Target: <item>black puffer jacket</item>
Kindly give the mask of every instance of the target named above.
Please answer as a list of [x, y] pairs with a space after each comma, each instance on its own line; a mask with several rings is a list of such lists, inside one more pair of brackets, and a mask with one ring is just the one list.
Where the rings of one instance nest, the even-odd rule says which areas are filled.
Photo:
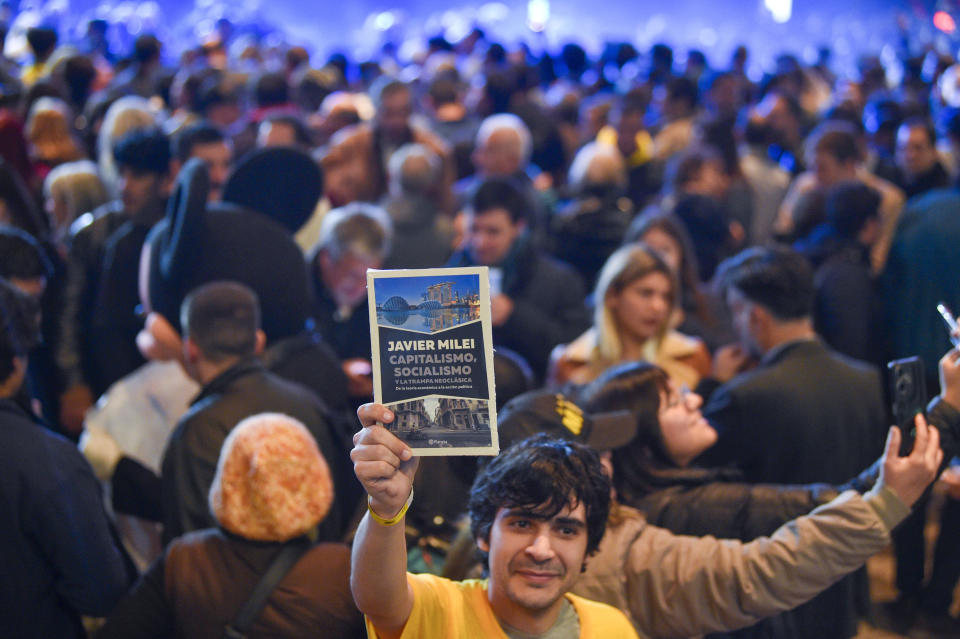
[[[527, 237], [521, 237], [514, 245], [501, 265], [503, 272], [502, 290], [514, 303], [513, 311], [504, 324], [493, 329], [494, 346], [504, 346], [515, 351], [525, 359], [538, 378], [543, 378], [552, 349], [559, 344], [571, 341], [590, 326], [590, 317], [585, 304], [585, 293], [582, 281], [573, 268], [540, 252]], [[468, 250], [461, 250], [450, 259], [447, 267], [476, 266]]]
[[329, 418], [326, 406], [307, 389], [270, 373], [255, 358], [237, 363], [204, 387], [171, 435], [163, 458], [161, 475], [164, 534], [165, 542], [183, 533], [216, 525], [209, 510], [207, 498], [215, 473], [223, 440], [243, 418], [262, 412], [279, 412], [300, 420], [316, 439], [320, 450], [330, 466], [336, 491], [333, 509], [321, 525], [320, 538], [324, 540], [337, 540], [343, 533], [346, 520], [352, 515], [359, 490], [349, 460], [347, 443], [342, 441], [335, 425]]

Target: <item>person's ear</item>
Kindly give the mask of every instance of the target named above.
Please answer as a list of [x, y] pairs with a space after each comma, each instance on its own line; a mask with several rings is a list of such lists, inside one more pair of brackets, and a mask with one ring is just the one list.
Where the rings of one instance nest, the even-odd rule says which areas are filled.
[[192, 365], [196, 363], [201, 357], [201, 352], [199, 347], [194, 340], [188, 337], [183, 340], [183, 350], [185, 362]]
[[152, 312], [147, 315], [144, 327], [137, 335], [136, 342], [141, 353], [146, 359], [161, 361], [177, 360], [182, 361], [184, 356], [182, 340], [179, 334], [166, 318], [158, 313]]
[[316, 260], [320, 267], [321, 271], [328, 272], [331, 268], [333, 262], [330, 256], [328, 251], [325, 249], [321, 249], [317, 254]]
[[614, 291], [614, 287], [609, 287], [604, 297], [604, 304], [612, 311], [616, 311], [619, 303], [619, 293]]
[[751, 332], [765, 327], [769, 319], [769, 313], [763, 308], [757, 304], [750, 304], [750, 308], [748, 314], [748, 319]]
[[488, 553], [490, 549], [488, 540], [478, 537], [476, 540], [476, 544], [479, 549], [483, 552]]
[[762, 345], [765, 344], [774, 321], [771, 313], [765, 308], [757, 304], [751, 304], [751, 308], [749, 314], [749, 331], [755, 341]]
[[26, 376], [27, 362], [27, 356], [14, 356], [8, 361], [12, 361], [12, 370], [6, 378], [0, 380], [0, 392], [2, 392], [4, 397], [8, 397], [18, 393], [24, 382]]
[[255, 337], [255, 342], [254, 351], [256, 355], [262, 354], [265, 349], [266, 343], [266, 336], [263, 330], [257, 329]]

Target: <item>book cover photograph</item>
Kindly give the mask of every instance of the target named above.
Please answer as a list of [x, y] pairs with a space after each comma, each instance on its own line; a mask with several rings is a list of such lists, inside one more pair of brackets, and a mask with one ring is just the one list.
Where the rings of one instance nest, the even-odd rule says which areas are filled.
[[375, 401], [389, 407], [395, 414], [395, 422], [386, 426], [413, 449], [414, 455], [496, 455], [499, 451], [497, 435], [488, 271], [486, 267], [404, 270], [371, 270], [367, 272]]

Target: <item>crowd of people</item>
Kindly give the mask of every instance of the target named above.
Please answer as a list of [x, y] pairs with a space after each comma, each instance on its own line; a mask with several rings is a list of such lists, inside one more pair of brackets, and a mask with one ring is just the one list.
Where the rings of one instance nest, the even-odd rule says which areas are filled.
[[[934, 49], [901, 52], [904, 77], [893, 87], [880, 60], [864, 56], [856, 78], [836, 77], [824, 56], [813, 66], [785, 53], [759, 82], [748, 77], [746, 46], [716, 67], [694, 49], [677, 65], [670, 45], [611, 44], [597, 57], [572, 42], [556, 52], [504, 46], [478, 27], [458, 43], [433, 37], [413, 61], [386, 45], [376, 60], [358, 62], [338, 53], [320, 64], [301, 46], [236, 45], [231, 24], [222, 19], [208, 41], [174, 56], [157, 37], [143, 33], [126, 52], [111, 51], [108, 22], [93, 19], [81, 41], [62, 43], [56, 27], [31, 27], [27, 60], [0, 59], [0, 503], [5, 515], [0, 635], [13, 637], [322, 636], [690, 637], [709, 633], [740, 637], [850, 639], [862, 618], [900, 632], [957, 637], [960, 623], [951, 613], [960, 566], [960, 366], [936, 304], [959, 309], [960, 106], [938, 81], [958, 68]], [[502, 454], [492, 460], [416, 459], [388, 429], [393, 413], [373, 402], [367, 269], [488, 266]], [[926, 365], [915, 386], [929, 413], [892, 430], [885, 362], [915, 355]], [[898, 598], [880, 610], [871, 606], [863, 562], [894, 541]], [[924, 520], [935, 478], [946, 492], [932, 563], [925, 559]]]

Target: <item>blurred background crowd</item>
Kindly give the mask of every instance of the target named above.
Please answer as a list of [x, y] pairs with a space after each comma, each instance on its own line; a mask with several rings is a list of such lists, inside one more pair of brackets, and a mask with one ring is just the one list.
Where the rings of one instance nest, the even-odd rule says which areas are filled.
[[[206, 480], [176, 484], [178, 427], [224, 385], [223, 372], [257, 354], [268, 373], [293, 381], [323, 408], [320, 448], [343, 485], [326, 522], [333, 540], [347, 532], [359, 491], [347, 468], [353, 409], [373, 397], [365, 270], [480, 265], [492, 267], [498, 405], [524, 392], [588, 384], [618, 364], [646, 360], [704, 398], [708, 418], [714, 390], [773, 358], [776, 340], [765, 339], [724, 288], [724, 262], [752, 248], [799, 256], [798, 310], [827, 348], [873, 370], [877, 398], [884, 392], [878, 372], [889, 359], [921, 354], [931, 397], [939, 387], [937, 360], [951, 345], [935, 311], [937, 301], [959, 310], [960, 86], [954, 2], [916, 3], [900, 8], [861, 3], [853, 18], [822, 7], [790, 22], [791, 1], [749, 6], [743, 19], [766, 27], [760, 36], [726, 24], [670, 13], [636, 16], [636, 7], [613, 7], [639, 36], [607, 39], [543, 0], [519, 8], [495, 3], [426, 16], [424, 7], [368, 12], [335, 42], [310, 42], [307, 28], [263, 8], [205, 3], [179, 11], [147, 2], [81, 10], [62, 3], [0, 2], [0, 275], [28, 301], [35, 320], [23, 382], [9, 398], [53, 432], [80, 442], [101, 479], [113, 482], [112, 508], [133, 517], [121, 527], [141, 569], [159, 553], [160, 543], [209, 522], [205, 499], [224, 434], [207, 446]], [[205, 353], [203, 312], [193, 336], [188, 303], [198, 286], [221, 280], [239, 281], [254, 292], [262, 339]], [[461, 492], [418, 496], [415, 537], [427, 566], [444, 552], [470, 473], [437, 464], [420, 472], [425, 485], [459, 485]], [[900, 621], [923, 600], [923, 517], [908, 542], [898, 575]], [[858, 461], [838, 476], [751, 476], [751, 481], [840, 482], [863, 468]], [[957, 501], [948, 497], [943, 530], [960, 531]], [[882, 424], [876, 438], [861, 443], [869, 462], [882, 448]], [[245, 304], [243, 294], [229, 291], [209, 304]], [[950, 595], [931, 609], [947, 616]], [[700, 450], [671, 462], [686, 467]]]

